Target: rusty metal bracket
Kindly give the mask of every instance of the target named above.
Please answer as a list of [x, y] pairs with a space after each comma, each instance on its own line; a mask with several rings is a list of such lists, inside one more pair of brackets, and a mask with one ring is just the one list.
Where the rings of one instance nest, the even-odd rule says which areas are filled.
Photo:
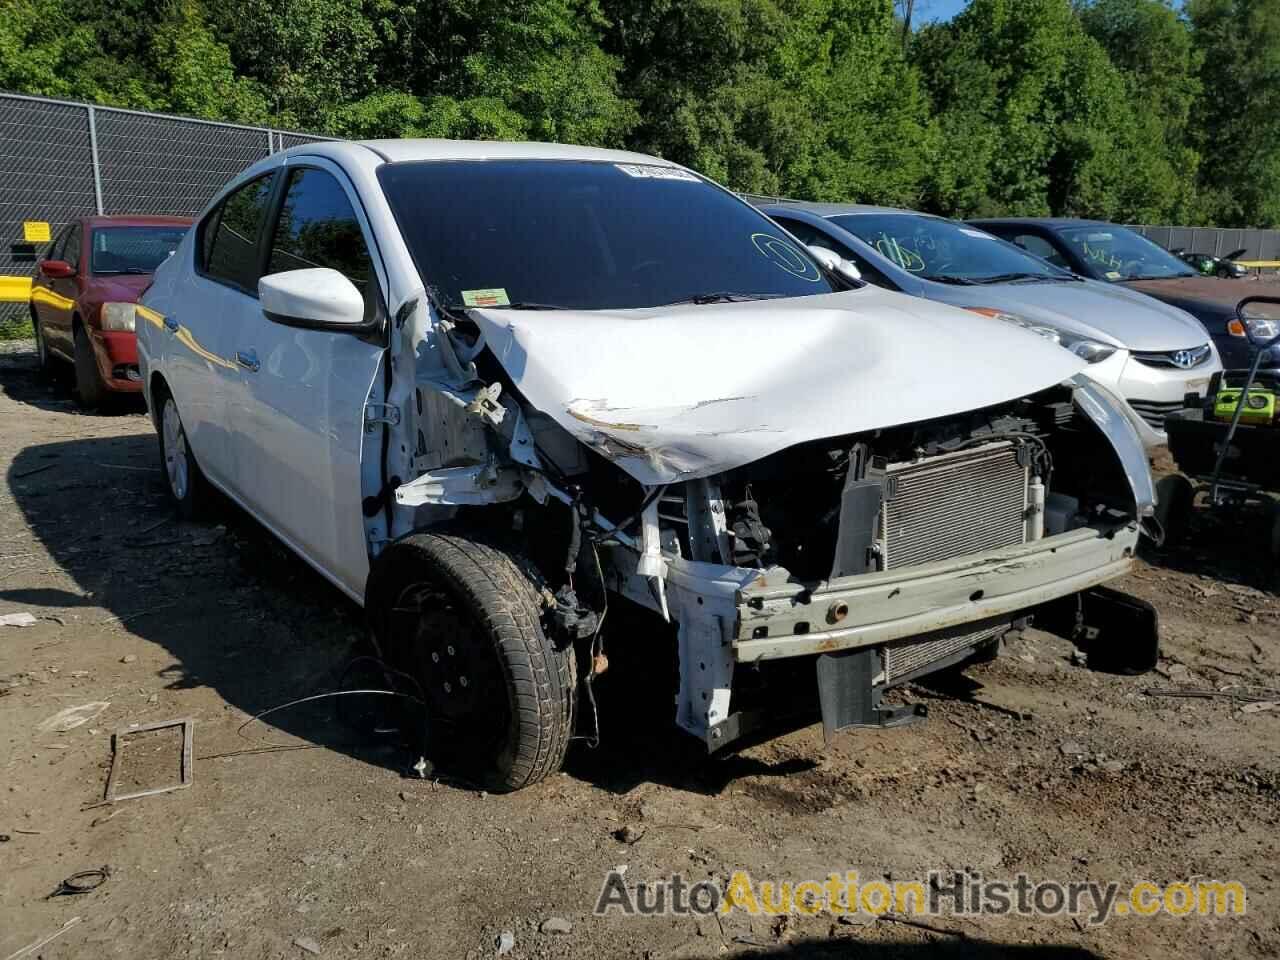
[[[170, 792], [191, 786], [193, 782], [193, 718], [158, 722], [130, 728], [122, 728], [112, 733], [112, 761], [109, 772], [103, 801], [95, 806]], [[119, 795], [114, 792], [118, 773], [121, 766], [124, 747], [123, 737], [172, 727], [181, 727], [183, 732], [180, 783]]]

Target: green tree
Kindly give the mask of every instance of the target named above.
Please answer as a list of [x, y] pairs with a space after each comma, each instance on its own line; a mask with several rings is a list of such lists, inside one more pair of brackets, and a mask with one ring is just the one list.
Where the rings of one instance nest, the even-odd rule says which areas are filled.
[[378, 20], [384, 45], [379, 54], [378, 83], [335, 113], [336, 128], [351, 135], [422, 135], [494, 139], [534, 139], [620, 146], [634, 121], [633, 107], [619, 95], [618, 62], [601, 48], [601, 34], [607, 25], [595, 0], [405, 0]]
[[1095, 216], [1110, 219], [1159, 218], [1178, 194], [1167, 165], [1163, 170], [1150, 161], [1151, 145], [1144, 140], [1124, 74], [1114, 66], [1102, 45], [1087, 33], [1069, 0], [975, 0], [953, 22], [925, 27], [912, 45], [933, 99], [939, 131], [939, 149], [927, 199], [934, 208], [958, 215], [1006, 214]]
[[914, 70], [903, 60], [890, 0], [612, 0], [604, 7], [613, 24], [608, 45], [624, 62], [624, 90], [638, 105], [640, 121], [631, 139], [634, 148], [680, 161], [742, 190], [823, 198], [871, 197], [902, 202], [916, 201], [930, 143], [926, 102]]
[[[1204, 215], [1197, 187], [1201, 155], [1191, 142], [1191, 111], [1203, 92], [1199, 73], [1203, 58], [1194, 45], [1188, 25], [1166, 0], [1090, 0], [1080, 4], [1080, 18], [1087, 32], [1102, 45], [1112, 63], [1124, 74], [1136, 142], [1146, 147], [1138, 153], [1147, 185], [1145, 206], [1174, 222], [1198, 222]], [[1135, 209], [1144, 205], [1138, 198], [1130, 198], [1126, 205]]]
[[1195, 142], [1203, 159], [1200, 180], [1215, 219], [1223, 226], [1280, 226], [1280, 64], [1280, 2], [1276, 0], [1187, 0], [1186, 14], [1192, 24], [1192, 38], [1203, 59], [1199, 70], [1204, 93], [1195, 104], [1193, 116]]

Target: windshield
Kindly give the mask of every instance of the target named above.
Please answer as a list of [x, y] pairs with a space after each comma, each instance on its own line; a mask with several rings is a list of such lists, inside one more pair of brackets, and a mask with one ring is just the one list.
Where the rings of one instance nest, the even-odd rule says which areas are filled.
[[1064, 228], [1058, 232], [1086, 264], [1091, 275], [1099, 280], [1116, 281], [1195, 276], [1196, 272], [1182, 260], [1148, 239], [1127, 228], [1111, 225]]
[[95, 274], [150, 274], [176, 249], [188, 229], [184, 226], [165, 225], [161, 226], [129, 226], [98, 228], [92, 232], [91, 272]]
[[943, 219], [913, 214], [870, 214], [866, 215], [843, 215], [830, 218], [839, 226], [858, 237], [899, 267], [924, 279], [955, 283], [986, 283], [1018, 280], [1065, 279], [1071, 275], [1015, 247], [979, 230]]
[[586, 310], [643, 308], [675, 303], [814, 295], [835, 289], [809, 256], [776, 225], [733, 196], [686, 171], [669, 167], [601, 162], [520, 160], [400, 162], [379, 167], [378, 177], [420, 274], [444, 304], [453, 308], [519, 306]]

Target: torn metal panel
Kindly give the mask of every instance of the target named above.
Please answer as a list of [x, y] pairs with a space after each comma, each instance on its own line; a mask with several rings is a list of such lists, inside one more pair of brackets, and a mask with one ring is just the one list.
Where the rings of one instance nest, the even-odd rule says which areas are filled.
[[1123, 413], [1124, 404], [1108, 389], [1083, 375], [1078, 375], [1070, 381], [1075, 388], [1074, 402], [1105, 435], [1115, 450], [1134, 495], [1139, 518], [1153, 516], [1157, 497], [1147, 455], [1137, 431]]
[[499, 467], [495, 462], [490, 461], [472, 466], [445, 468], [423, 473], [410, 482], [399, 486], [395, 491], [395, 502], [401, 506], [414, 507], [427, 505], [446, 506], [480, 505], [497, 503], [515, 499], [525, 490], [519, 473], [512, 469]]
[[[1085, 367], [1081, 359], [1026, 331], [953, 308], [871, 287], [790, 301], [786, 300], [615, 311], [542, 311], [533, 319], [502, 308], [470, 310], [492, 351], [523, 396], [569, 433], [647, 485], [705, 477], [749, 463], [801, 442], [927, 420], [1008, 401], [1061, 383]], [[969, 371], [961, 375], [939, 376], [939, 371]]]

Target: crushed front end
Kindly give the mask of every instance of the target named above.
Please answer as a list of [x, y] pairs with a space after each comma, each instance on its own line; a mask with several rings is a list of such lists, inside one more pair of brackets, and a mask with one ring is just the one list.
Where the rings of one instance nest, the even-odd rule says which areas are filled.
[[[1118, 399], [1082, 375], [1075, 358], [1028, 335], [1011, 346], [1032, 351], [1039, 366], [1070, 365], [1061, 375], [1027, 374], [1033, 392], [1011, 390], [1014, 374], [932, 388], [895, 411], [883, 395], [916, 370], [919, 358], [899, 353], [885, 327], [832, 322], [830, 336], [859, 337], [841, 355], [881, 357], [854, 376], [843, 370], [818, 380], [771, 378], [766, 382], [699, 384], [709, 400], [645, 408], [603, 402], [607, 387], [649, 397], [655, 370], [680, 386], [709, 370], [739, 374], [743, 366], [705, 366], [694, 352], [659, 350], [669, 318], [620, 324], [630, 346], [656, 354], [617, 384], [576, 382], [585, 376], [603, 376], [600, 363], [575, 364], [570, 349], [609, 321], [540, 314], [530, 323], [474, 312], [481, 324], [435, 325], [424, 305], [404, 319], [400, 357], [414, 358], [414, 377], [396, 379], [397, 441], [392, 441], [390, 539], [444, 522], [477, 525], [511, 540], [545, 578], [546, 624], [579, 650], [579, 674], [587, 683], [603, 665], [600, 630], [610, 592], [628, 599], [676, 627], [679, 684], [675, 719], [681, 728], [716, 750], [753, 728], [820, 705], [827, 730], [910, 719], [880, 700], [886, 690], [954, 664], [992, 655], [1004, 633], [1064, 598], [1083, 597], [1128, 570], [1155, 500], [1146, 454]], [[801, 680], [784, 694], [772, 694], [766, 679], [777, 672]], [[970, 319], [953, 310], [933, 332], [933, 342]], [[653, 656], [666, 653], [656, 626]]]
[[734, 695], [735, 674], [799, 658], [811, 660], [827, 732], [855, 725], [890, 725], [912, 717], [880, 703], [885, 690], [949, 666], [993, 655], [1002, 636], [1046, 605], [1089, 590], [1126, 573], [1155, 498], [1140, 442], [1112, 399], [1085, 380], [996, 408], [796, 447], [719, 476], [666, 487], [645, 514], [646, 538], [660, 545], [660, 568], [624, 548], [609, 549], [614, 588], [644, 605], [663, 606], [679, 627], [680, 681], [676, 722], [716, 750], [792, 703], [740, 710]]

